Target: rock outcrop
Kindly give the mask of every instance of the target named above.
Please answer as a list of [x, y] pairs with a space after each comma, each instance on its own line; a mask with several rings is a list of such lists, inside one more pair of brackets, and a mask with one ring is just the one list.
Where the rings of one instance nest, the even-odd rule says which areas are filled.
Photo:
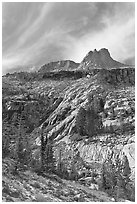
[[96, 191], [88, 188], [75, 182], [76, 181], [68, 181], [61, 179], [56, 175], [52, 174], [53, 175], [49, 174], [38, 175], [35, 173], [31, 171], [23, 171], [19, 172], [20, 176], [16, 175], [13, 175], [12, 172], [14, 168], [14, 162], [15, 161], [6, 159], [3, 163], [3, 167], [2, 196], [2, 200], [5, 202], [109, 202], [114, 201], [112, 197], [108, 196], [107, 193], [100, 191]]
[[91, 70], [89, 69], [100, 68], [106, 68], [110, 69], [111, 68], [123, 67], [127, 66], [117, 61], [112, 59], [112, 56], [111, 58], [109, 51], [105, 48], [103, 48], [98, 51], [95, 49], [92, 53], [92, 51], [89, 52], [80, 64], [78, 68], [78, 69]]
[[[15, 75], [3, 77], [4, 86], [3, 88], [4, 96], [3, 105], [6, 99], [3, 111], [7, 115], [11, 113], [10, 119], [11, 121], [14, 114], [19, 112], [22, 105], [27, 107], [28, 119], [33, 121], [29, 130], [30, 146], [32, 150], [32, 156], [37, 166], [40, 166], [40, 143], [41, 129], [43, 126], [43, 135], [52, 141], [54, 145], [54, 152], [57, 166], [61, 160], [70, 180], [76, 180], [84, 183], [92, 188], [100, 189], [100, 177], [102, 173], [102, 167], [110, 155], [112, 155], [112, 165], [115, 165], [117, 157], [120, 164], [127, 159], [128, 169], [128, 178], [126, 190], [128, 193], [127, 199], [134, 200], [129, 195], [133, 188], [135, 175], [135, 88], [135, 69], [120, 63], [112, 59], [107, 49], [102, 49], [99, 51], [90, 52], [85, 58], [79, 66], [73, 62], [69, 61], [59, 62], [48, 64], [41, 68], [38, 73], [35, 73], [35, 78], [30, 82], [26, 81], [25, 83], [14, 76]], [[75, 200], [79, 201], [82, 195], [75, 195]], [[24, 92], [29, 93], [29, 97], [24, 98]], [[38, 123], [34, 123], [36, 118], [39, 118]], [[41, 76], [38, 81], [36, 76]], [[23, 92], [20, 91], [23, 86]], [[14, 89], [14, 95], [11, 94]], [[35, 98], [35, 94], [39, 96]], [[91, 181], [88, 180], [90, 176]], [[34, 116], [29, 118], [30, 115]]]

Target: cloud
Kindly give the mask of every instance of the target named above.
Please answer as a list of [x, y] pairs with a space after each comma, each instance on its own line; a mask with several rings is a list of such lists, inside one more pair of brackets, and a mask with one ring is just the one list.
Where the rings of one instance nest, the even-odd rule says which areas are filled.
[[[103, 24], [103, 28], [102, 28], [97, 32], [93, 32], [93, 31], [92, 27], [86, 34], [86, 32], [80, 37], [79, 38], [75, 38], [70, 36], [67, 37], [68, 41], [64, 42], [64, 47], [67, 48], [68, 46], [68, 53], [66, 49], [66, 55], [75, 61], [80, 62], [83, 58], [90, 50], [97, 49], [104, 47], [108, 48], [111, 53], [112, 57], [123, 62], [131, 58], [133, 59], [135, 54], [135, 25], [134, 10], [132, 10], [131, 16], [127, 11], [127, 15], [124, 19], [123, 16], [126, 12], [124, 14], [124, 9], [118, 12], [118, 8], [120, 9], [117, 4], [117, 7], [115, 7], [115, 12], [113, 11], [113, 15], [105, 15], [107, 14], [102, 15], [101, 21]], [[129, 8], [127, 4], [126, 9]], [[95, 22], [98, 23], [98, 21]]]
[[[28, 18], [23, 19], [23, 24], [22, 21], [20, 26], [20, 24], [15, 26], [18, 26], [15, 31], [16, 33], [13, 35], [17, 34], [15, 35], [20, 34], [17, 36], [16, 43], [12, 46], [12, 50], [17, 50], [19, 49], [26, 44], [25, 46], [26, 46], [30, 45], [30, 41], [31, 43], [33, 36], [35, 41], [36, 40], [35, 37], [36, 33], [41, 31], [39, 31], [39, 30], [41, 26], [44, 19], [45, 18], [46, 18], [52, 8], [54, 4], [52, 3], [46, 3], [41, 5], [37, 8], [39, 12], [35, 14], [37, 15], [36, 17], [31, 14], [31, 13], [35, 13], [36, 9], [36, 8], [29, 11], [27, 12], [30, 12], [30, 15], [28, 15]], [[31, 16], [33, 16], [33, 19], [31, 19]], [[32, 43], [34, 43], [33, 41]], [[25, 16], [25, 13], [24, 14]], [[9, 49], [10, 51], [10, 48]]]
[[[49, 48], [52, 47], [56, 50], [57, 57], [59, 53], [59, 49], [57, 41], [61, 40], [63, 36], [65, 33], [66, 32], [62, 30], [58, 24], [57, 26], [56, 26], [47, 32], [47, 31], [36, 41], [32, 44], [26, 47], [18, 47], [18, 49], [16, 53], [14, 49], [8, 51], [8, 54], [4, 55], [3, 58], [2, 63], [4, 72], [7, 72], [7, 70], [11, 71], [12, 69], [18, 66], [18, 67], [22, 66], [26, 66], [26, 65], [30, 66], [30, 70], [32, 65], [38, 65], [39, 59], [40, 59], [41, 64], [45, 62], [44, 59], [42, 61], [42, 56], [47, 60], [49, 59], [44, 55], [48, 55], [48, 57], [52, 54], [53, 56], [53, 49]], [[53, 60], [54, 62], [54, 57]]]
[[[112, 56], [116, 58], [117, 60], [121, 60], [123, 61], [127, 59], [128, 58], [133, 57], [134, 53], [134, 28], [135, 24], [134, 19], [130, 19], [130, 20], [125, 23], [126, 24], [121, 24], [117, 23], [113, 25], [109, 24], [104, 30], [98, 33], [92, 34], [92, 32], [87, 34], [83, 36], [79, 39], [77, 40], [71, 39], [71, 41], [73, 45], [73, 50], [71, 56], [72, 59], [80, 62], [87, 52], [96, 48], [97, 49], [104, 47], [108, 48], [112, 54]], [[69, 51], [68, 54], [69, 56]]]
[[[8, 36], [8, 38], [4, 39], [3, 42], [4, 46], [3, 47], [3, 58], [2, 63], [4, 72], [6, 72], [8, 69], [11, 70], [15, 67], [19, 66], [20, 64], [22, 65], [31, 64], [32, 58], [34, 59], [36, 55], [36, 52], [40, 52], [40, 50], [38, 50], [44, 46], [44, 43], [42, 43], [51, 37], [52, 40], [52, 31], [48, 32], [45, 32], [44, 35], [43, 34], [41, 38], [40, 36], [36, 42], [35, 38], [30, 45], [30, 42], [33, 37], [34, 37], [36, 32], [40, 30], [39, 29], [43, 21], [43, 20], [48, 14], [52, 8], [53, 7], [53, 3], [47, 3], [39, 6], [39, 14], [36, 19], [35, 17], [31, 23], [31, 17], [34, 15], [29, 15], [28, 19], [27, 17], [26, 19], [21, 26], [17, 27], [16, 32], [15, 34], [13, 33], [14, 36], [16, 33], [17, 38], [16, 41], [17, 42], [12, 44], [12, 41], [8, 42], [6, 47], [5, 43], [6, 45], [5, 41], [8, 41], [11, 37], [12, 36]], [[5, 22], [3, 23], [6, 23], [6, 20], [4, 20]], [[24, 29], [24, 32], [20, 32], [23, 31]], [[18, 33], [18, 37], [17, 35]]]
[[27, 43], [30, 39], [38, 30], [41, 26], [43, 20], [44, 20], [51, 10], [54, 4], [52, 3], [47, 3], [43, 5], [40, 11], [40, 14], [30, 27], [27, 29], [26, 30], [20, 37], [18, 41], [19, 46], [21, 46], [25, 43]]
[[79, 63], [90, 50], [97, 49], [104, 47], [108, 48], [113, 58], [122, 62], [133, 62], [135, 53], [134, 47], [135, 35], [135, 18], [134, 3], [95, 3], [91, 2], [81, 3], [62, 3], [8, 3], [4, 6], [3, 27], [3, 71], [6, 72], [20, 65], [34, 67], [52, 61], [67, 59], [71, 59]]

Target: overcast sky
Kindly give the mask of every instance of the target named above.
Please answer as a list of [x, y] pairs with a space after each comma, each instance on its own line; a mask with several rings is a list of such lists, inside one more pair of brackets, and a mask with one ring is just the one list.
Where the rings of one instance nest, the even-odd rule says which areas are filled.
[[112, 57], [116, 60], [130, 64], [134, 64], [135, 50], [135, 5], [133, 2], [129, 3], [104, 3], [100, 2], [96, 3], [91, 2], [79, 3], [70, 2], [66, 3], [52, 3], [2, 3], [2, 52], [3, 56], [2, 57], [3, 73], [11, 72], [17, 70], [22, 70], [21, 66], [29, 67], [33, 70], [36, 67], [51, 61], [54, 61], [66, 59], [70, 59], [76, 62], [80, 62], [87, 53], [91, 50], [105, 48], [109, 49]]

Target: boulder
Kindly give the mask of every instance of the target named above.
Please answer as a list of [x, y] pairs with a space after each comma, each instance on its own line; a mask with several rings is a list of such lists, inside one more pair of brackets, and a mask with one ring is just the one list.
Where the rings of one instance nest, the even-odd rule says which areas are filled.
[[96, 184], [92, 184], [94, 183], [90, 184], [89, 188], [93, 190], [99, 190], [99, 186]]

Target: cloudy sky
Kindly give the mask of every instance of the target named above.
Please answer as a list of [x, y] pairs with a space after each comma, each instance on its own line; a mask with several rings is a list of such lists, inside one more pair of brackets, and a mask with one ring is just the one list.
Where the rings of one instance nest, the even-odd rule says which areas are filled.
[[28, 68], [28, 67], [32, 70], [39, 66], [51, 61], [54, 61], [66, 59], [70, 59], [76, 62], [80, 62], [83, 58], [90, 50], [99, 49], [104, 47], [109, 49], [112, 57], [116, 60], [130, 64], [134, 64], [135, 50], [135, 6], [133, 2], [129, 3], [116, 3], [108, 2], [104, 3], [100, 2], [96, 3], [91, 2], [79, 3], [70, 2], [66, 3], [61, 2], [39, 3], [5, 3], [2, 4], [2, 59], [3, 73], [11, 72]]

